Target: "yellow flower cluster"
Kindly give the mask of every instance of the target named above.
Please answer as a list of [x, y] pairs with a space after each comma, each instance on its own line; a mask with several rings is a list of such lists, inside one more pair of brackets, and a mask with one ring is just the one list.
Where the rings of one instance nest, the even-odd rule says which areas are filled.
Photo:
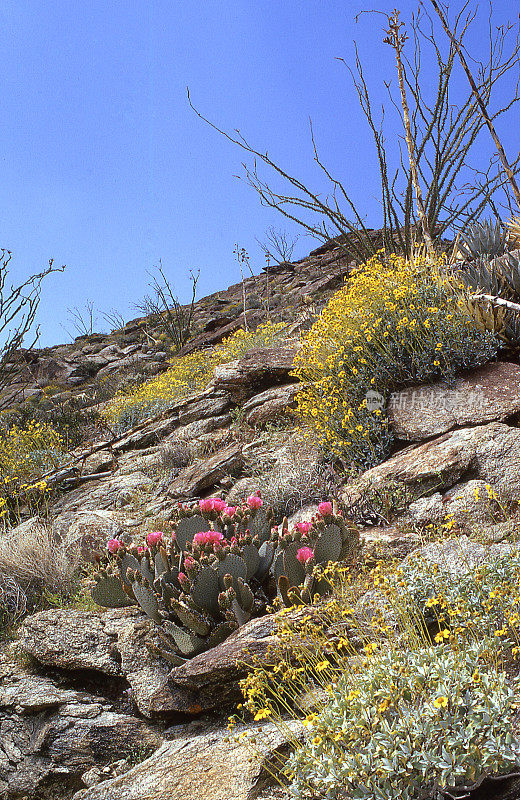
[[120, 394], [108, 403], [104, 411], [104, 416], [109, 425], [119, 433], [160, 412], [176, 401], [204, 389], [210, 381], [216, 366], [239, 358], [253, 348], [270, 346], [280, 337], [284, 324], [267, 322], [257, 328], [254, 332], [241, 329], [227, 338], [217, 347], [173, 358], [167, 371], [155, 377], [129, 392]]
[[486, 362], [495, 353], [496, 343], [491, 335], [479, 330], [458, 303], [458, 287], [442, 275], [442, 258], [433, 261], [424, 256], [414, 259], [413, 264], [401, 257], [380, 252], [350, 275], [346, 286], [334, 295], [304, 339], [295, 363], [295, 374], [303, 384], [298, 399], [298, 412], [301, 419], [332, 454], [344, 457], [361, 467], [369, 466], [386, 458], [391, 440], [385, 413], [385, 405], [390, 392], [404, 386], [428, 381], [440, 377], [450, 379], [458, 370]]
[[63, 450], [63, 443], [58, 433], [49, 424], [32, 420], [23, 428], [14, 426], [5, 431], [0, 433], [0, 473], [4, 486], [14, 482], [20, 487], [25, 482], [37, 479], [41, 475], [58, 464]]

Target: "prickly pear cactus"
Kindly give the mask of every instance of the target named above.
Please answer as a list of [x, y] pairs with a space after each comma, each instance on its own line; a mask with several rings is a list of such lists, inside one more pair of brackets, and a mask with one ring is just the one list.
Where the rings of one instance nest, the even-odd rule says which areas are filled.
[[282, 521], [281, 532], [271, 526], [272, 516], [270, 509], [264, 509], [258, 493], [249, 498], [243, 506], [229, 507], [220, 498], [208, 498], [191, 507], [181, 506], [169, 532], [154, 531], [148, 534], [144, 543], [128, 545], [116, 540], [110, 540], [105, 569], [101, 569], [91, 593], [93, 598], [101, 606], [119, 608], [136, 604], [154, 624], [164, 645], [160, 650], [171, 663], [178, 664], [219, 643], [254, 616], [261, 615], [276, 596], [286, 605], [309, 603], [331, 591], [331, 584], [321, 573], [326, 564], [344, 559], [353, 561], [359, 547], [358, 530], [347, 526], [342, 516], [333, 514], [330, 502], [322, 504], [326, 511], [307, 523], [298, 523], [291, 532], [286, 519]]

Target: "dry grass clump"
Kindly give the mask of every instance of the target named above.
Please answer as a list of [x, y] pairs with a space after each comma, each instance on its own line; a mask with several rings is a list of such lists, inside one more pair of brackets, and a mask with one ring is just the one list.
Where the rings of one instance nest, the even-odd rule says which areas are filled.
[[73, 589], [81, 555], [79, 543], [58, 539], [51, 527], [41, 520], [33, 519], [0, 536], [0, 574], [9, 576], [25, 591], [29, 589], [37, 592], [45, 590], [66, 595]]
[[307, 505], [318, 502], [329, 495], [332, 489], [333, 477], [329, 466], [324, 463], [318, 448], [302, 438], [299, 432], [280, 430], [269, 432], [245, 449], [246, 461], [245, 473], [252, 476], [244, 480], [244, 485], [239, 498], [233, 492], [230, 496], [229, 501], [243, 500], [253, 489], [260, 489], [264, 500], [272, 509], [275, 516], [288, 516]]

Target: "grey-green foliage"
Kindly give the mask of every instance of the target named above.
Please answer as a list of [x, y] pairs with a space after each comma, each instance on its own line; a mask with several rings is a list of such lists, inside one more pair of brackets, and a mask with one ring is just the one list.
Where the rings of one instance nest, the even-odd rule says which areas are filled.
[[[516, 645], [518, 637], [516, 620], [520, 613], [517, 588], [520, 582], [520, 553], [516, 551], [501, 557], [482, 562], [458, 575], [454, 575], [440, 565], [433, 570], [429, 560], [412, 555], [389, 580], [391, 591], [399, 599], [395, 606], [407, 611], [411, 608], [418, 609], [414, 618], [432, 632], [440, 628], [456, 630], [459, 637], [488, 637], [502, 649]], [[499, 638], [495, 634], [499, 629], [502, 634]]]
[[[511, 301], [516, 304], [520, 304], [520, 251], [514, 251], [492, 258], [481, 256], [472, 261], [466, 262], [459, 271], [459, 276], [470, 291], [489, 295]], [[503, 307], [494, 307], [493, 326], [504, 340], [515, 345], [520, 342], [520, 315], [516, 311]], [[483, 309], [486, 315], [489, 311], [488, 305]], [[488, 304], [484, 299], [483, 303]]]
[[425, 800], [440, 796], [439, 789], [472, 784], [485, 775], [499, 775], [520, 769], [520, 743], [515, 723], [517, 698], [505, 674], [489, 667], [478, 672], [484, 646], [475, 644], [456, 653], [448, 646], [418, 650], [388, 651], [369, 661], [355, 676], [354, 690], [351, 676], [340, 679], [334, 688], [330, 701], [313, 720], [306, 734], [306, 739], [289, 759], [285, 770], [291, 777], [290, 795], [294, 798], [322, 797], [331, 798], [349, 797], [353, 800]]
[[[122, 546], [97, 576], [92, 596], [97, 603], [106, 607], [121, 607], [135, 603], [158, 627], [161, 638], [173, 653], [172, 662], [191, 657], [216, 644], [255, 615], [263, 613], [276, 594], [287, 604], [295, 602], [311, 602], [316, 594], [324, 595], [332, 586], [314, 569], [344, 558], [353, 559], [359, 540], [357, 530], [347, 526], [342, 517], [331, 516], [315, 521], [308, 533], [302, 535], [296, 528], [290, 533], [285, 519], [281, 535], [275, 528], [271, 533], [271, 515], [268, 510], [258, 509], [253, 512], [246, 506], [237, 509], [232, 517], [224, 512], [202, 512], [197, 508], [181, 508], [170, 538], [165, 536], [146, 548]], [[297, 556], [302, 547], [314, 548], [314, 556], [304, 563]]]
[[498, 219], [493, 226], [492, 221], [477, 222], [470, 224], [461, 234], [461, 241], [458, 248], [467, 259], [475, 259], [483, 256], [491, 258], [505, 254], [507, 246], [507, 233]]

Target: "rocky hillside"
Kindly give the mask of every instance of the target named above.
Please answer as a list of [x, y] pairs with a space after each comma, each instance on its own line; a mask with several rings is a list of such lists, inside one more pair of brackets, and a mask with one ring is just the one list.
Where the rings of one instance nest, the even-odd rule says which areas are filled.
[[[54, 402], [69, 401], [75, 397], [81, 401], [109, 396], [127, 375], [130, 381], [137, 374], [151, 376], [164, 370], [169, 354], [158, 336], [159, 332], [145, 316], [130, 321], [122, 328], [111, 333], [79, 336], [71, 343], [43, 349], [19, 352], [17, 357], [26, 364], [22, 383], [13, 385], [13, 394], [23, 387], [23, 397], [39, 399], [52, 397]], [[247, 323], [253, 328], [265, 317], [268, 299], [271, 317], [289, 322], [311, 306], [322, 307], [335, 289], [341, 285], [348, 271], [349, 260], [342, 245], [333, 240], [298, 262], [273, 265], [256, 276], [245, 278]], [[180, 354], [212, 346], [244, 326], [242, 282], [198, 300], [195, 304], [191, 338]], [[373, 231], [376, 242], [378, 232]]]
[[[24, 542], [44, 526], [57, 547], [69, 552], [80, 549], [84, 564], [111, 539], [140, 541], [151, 531], [169, 525], [180, 503], [217, 495], [234, 507], [259, 489], [278, 522], [287, 515], [290, 525], [313, 518], [322, 499], [335, 495], [345, 516], [358, 526], [364, 543], [363, 558], [368, 565], [419, 552], [462, 575], [474, 565], [508, 552], [517, 525], [520, 496], [520, 365], [513, 355], [460, 375], [452, 386], [438, 382], [393, 393], [388, 414], [397, 440], [391, 457], [352, 480], [322, 460], [317, 448], [297, 434], [291, 412], [298, 386], [291, 374], [300, 332], [349, 274], [344, 249], [333, 241], [296, 264], [283, 264], [246, 282], [251, 327], [262, 318], [267, 278], [275, 312], [286, 325], [284, 340], [274, 347], [256, 348], [239, 359], [217, 367], [208, 388], [184, 398], [120, 436], [100, 435], [70, 453], [67, 463], [46, 478], [54, 493], [47, 520], [31, 517], [6, 535]], [[282, 798], [286, 794], [272, 781], [266, 759], [286, 746], [287, 740], [273, 723], [258, 720], [260, 754], [253, 760], [246, 745], [226, 735], [226, 718], [240, 697], [238, 685], [253, 657], [265, 662], [276, 633], [272, 614], [252, 619], [215, 647], [173, 667], [157, 651], [161, 643], [153, 624], [135, 607], [107, 611], [79, 603], [74, 607], [50, 607], [24, 617], [14, 639], [4, 646], [0, 663], [0, 797], [13, 800], [240, 800]], [[76, 338], [75, 343], [23, 354], [31, 382], [25, 394], [45, 404], [65, 403], [82, 396], [102, 404], [115, 385], [102, 396], [103, 386], [137, 369], [149, 377], [166, 369], [168, 356], [142, 318], [111, 334]], [[211, 347], [244, 324], [241, 283], [196, 302], [193, 338], [183, 351]], [[450, 520], [446, 543], [428, 544], [429, 530]], [[302, 735], [300, 722], [292, 721], [295, 737]], [[501, 797], [498, 783], [487, 797]], [[499, 496], [503, 514], [489, 498]]]

